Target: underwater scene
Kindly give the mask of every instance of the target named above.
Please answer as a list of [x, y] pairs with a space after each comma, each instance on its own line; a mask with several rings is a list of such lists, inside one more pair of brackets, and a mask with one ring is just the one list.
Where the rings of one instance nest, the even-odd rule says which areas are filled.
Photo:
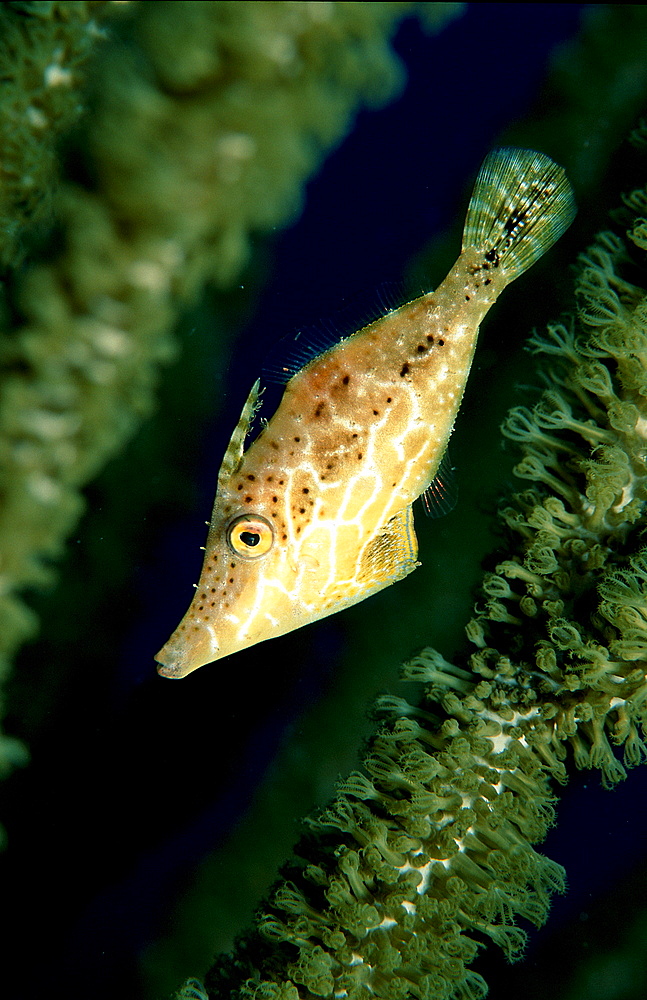
[[[88, 996], [96, 1000], [366, 998], [442, 1000], [524, 995], [529, 1000], [637, 1000], [647, 994], [647, 552], [644, 548], [647, 408], [647, 8], [642, 5], [186, 1], [160, 3], [6, 3], [0, 9], [2, 352], [0, 403], [0, 664], [3, 680], [1, 884], [7, 908], [0, 995], [11, 1000]], [[214, 502], [240, 467], [243, 447], [261, 438], [291, 375], [310, 359], [396, 307], [438, 289], [458, 258], [475, 179], [486, 156], [499, 147], [536, 150], [563, 167], [577, 206], [484, 317], [430, 518], [421, 499], [396, 527], [411, 561], [356, 604], [218, 654], [174, 670], [166, 645], [193, 600]], [[243, 522], [234, 551], [250, 562], [264, 546], [266, 519]]]

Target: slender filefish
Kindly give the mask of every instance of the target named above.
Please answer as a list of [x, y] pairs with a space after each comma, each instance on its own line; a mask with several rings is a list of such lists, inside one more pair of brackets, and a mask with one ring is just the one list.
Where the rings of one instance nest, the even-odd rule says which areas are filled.
[[481, 167], [468, 209], [461, 255], [439, 288], [391, 311], [311, 360], [289, 380], [276, 413], [245, 451], [246, 437], [259, 400], [259, 381], [253, 385], [222, 461], [200, 579], [188, 612], [156, 658], [162, 676], [180, 678], [205, 664], [347, 608], [407, 576], [420, 564], [411, 506], [418, 497], [439, 491], [438, 475], [467, 380], [481, 320], [506, 286], [534, 263], [562, 234], [575, 216], [573, 192], [562, 168], [541, 152], [506, 148], [492, 151]]

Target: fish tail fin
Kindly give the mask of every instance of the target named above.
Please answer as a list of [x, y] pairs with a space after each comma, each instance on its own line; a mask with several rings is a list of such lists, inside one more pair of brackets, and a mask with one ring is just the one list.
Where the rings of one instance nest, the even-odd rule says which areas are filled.
[[556, 242], [573, 220], [576, 210], [573, 192], [564, 170], [543, 153], [518, 148], [500, 148], [490, 153], [481, 166], [468, 209], [463, 238], [463, 250], [472, 247], [482, 250], [491, 265], [500, 267], [508, 282], [512, 281], [526, 270]]

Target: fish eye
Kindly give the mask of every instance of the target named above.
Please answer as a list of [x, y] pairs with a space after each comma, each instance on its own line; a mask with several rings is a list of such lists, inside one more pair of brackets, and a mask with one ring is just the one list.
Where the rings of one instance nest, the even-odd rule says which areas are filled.
[[271, 524], [266, 519], [259, 515], [241, 515], [233, 520], [228, 527], [226, 533], [227, 541], [230, 547], [235, 554], [245, 559], [255, 559], [267, 554], [273, 543], [273, 530]]

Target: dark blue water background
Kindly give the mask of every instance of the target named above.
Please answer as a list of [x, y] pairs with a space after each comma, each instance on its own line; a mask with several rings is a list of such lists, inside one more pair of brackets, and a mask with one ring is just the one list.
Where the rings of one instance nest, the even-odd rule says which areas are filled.
[[[92, 681], [92, 655], [88, 655], [88, 682], [69, 691], [69, 709], [36, 745], [32, 771], [13, 794], [22, 804], [12, 822], [8, 908], [16, 932], [3, 964], [10, 986], [4, 995], [29, 1000], [46, 996], [137, 997], [137, 954], [164, 929], [179, 884], [217, 844], [243, 810], [290, 720], [320, 691], [340, 652], [343, 635], [334, 624], [321, 627], [306, 678], [277, 668], [295, 646], [267, 651], [266, 678], [255, 677], [245, 656], [222, 675], [203, 671], [177, 686], [154, 676], [152, 657], [186, 609], [188, 581], [195, 579], [217, 466], [247, 391], [270, 344], [292, 329], [321, 322], [358, 294], [402, 275], [411, 257], [457, 216], [466, 183], [503, 128], [526, 115], [537, 97], [554, 46], [576, 33], [583, 7], [569, 4], [473, 4], [438, 36], [426, 36], [414, 20], [403, 23], [395, 43], [409, 76], [405, 91], [387, 109], [361, 113], [352, 132], [308, 185], [303, 213], [293, 226], [258, 247], [269, 276], [255, 312], [229, 362], [218, 426], [205, 433], [204, 479], [196, 485], [202, 512], [174, 526], [149, 564], [136, 567], [134, 585], [143, 592], [154, 585], [159, 596], [123, 638], [117, 669], [99, 702]], [[640, 780], [636, 774], [611, 796], [599, 790], [597, 778], [576, 781], [560, 811], [561, 823], [546, 845], [546, 854], [568, 866], [571, 890], [554, 911], [550, 928], [586, 910], [591, 895], [613, 884], [644, 846], [642, 831], [630, 819]], [[218, 772], [205, 779], [204, 762], [218, 761]], [[590, 884], [592, 858], [596, 866], [596, 884]], [[503, 975], [495, 962], [489, 976]]]

